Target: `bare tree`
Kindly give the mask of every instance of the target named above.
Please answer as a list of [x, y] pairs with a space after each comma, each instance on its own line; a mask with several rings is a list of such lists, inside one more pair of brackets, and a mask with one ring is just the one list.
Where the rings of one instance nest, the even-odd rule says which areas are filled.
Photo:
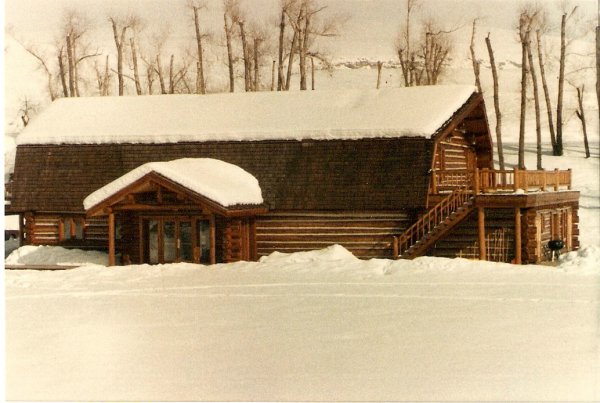
[[[54, 84], [56, 77], [51, 68], [50, 62], [51, 58], [48, 54], [38, 49], [32, 45], [24, 45], [21, 41], [17, 40], [18, 43], [31, 55], [36, 59], [38, 63], [40, 68], [46, 73], [47, 79], [47, 89], [49, 97], [53, 102], [58, 96], [58, 94]], [[58, 59], [60, 64], [62, 60], [59, 53]], [[66, 82], [64, 86], [63, 84], [63, 89], [66, 89]], [[69, 94], [63, 94], [65, 97]]]
[[97, 62], [95, 61], [94, 68], [96, 75], [96, 80], [98, 92], [99, 96], [105, 96], [109, 95], [110, 91], [110, 84], [109, 61], [109, 55], [106, 55], [104, 68], [102, 70]]
[[142, 95], [142, 89], [139, 72], [137, 52], [135, 38], [133, 35], [130, 39], [130, 44], [132, 61], [133, 65], [134, 79], [136, 90], [136, 95]]
[[498, 75], [496, 67], [495, 60], [492, 47], [490, 37], [490, 33], [485, 39], [489, 55], [490, 62], [492, 71], [493, 81], [494, 103], [495, 112], [496, 118], [496, 133], [497, 145], [499, 160], [499, 166], [500, 170], [504, 170], [505, 168], [503, 150], [502, 136], [501, 132], [502, 118], [499, 101], [499, 90]]
[[586, 121], [583, 104], [584, 88], [586, 87], [582, 84], [581, 86], [575, 86], [574, 84], [570, 84], [575, 87], [577, 92], [578, 108], [576, 112], [577, 117], [581, 120], [583, 136], [584, 141], [584, 145], [586, 158], [590, 158], [591, 155], [589, 145], [587, 133], [587, 128]]
[[519, 169], [525, 169], [524, 154], [525, 132], [526, 109], [527, 91], [528, 62], [527, 55], [527, 44], [529, 40], [530, 30], [530, 20], [527, 11], [522, 11], [519, 18], [519, 23], [518, 30], [522, 53], [521, 58], [522, 63], [521, 70], [521, 94], [520, 117], [519, 138], [518, 161], [518, 165]]
[[200, 12], [207, 8], [205, 0], [189, 0], [188, 5], [193, 11], [196, 42], [197, 48], [197, 68], [196, 89], [196, 93], [202, 94], [206, 94], [206, 84], [204, 74], [203, 40], [204, 36], [201, 32], [199, 17]]
[[[290, 62], [288, 62], [288, 73], [289, 71], [293, 53], [296, 48], [299, 56], [300, 90], [307, 90], [307, 61], [311, 56], [322, 60], [326, 59], [324, 54], [315, 49], [317, 39], [323, 37], [331, 37], [336, 36], [340, 25], [344, 22], [344, 17], [340, 15], [331, 16], [328, 18], [320, 15], [328, 7], [320, 5], [316, 0], [299, 0], [299, 7], [297, 10], [297, 15], [294, 15], [294, 10], [291, 6], [286, 10], [290, 24], [294, 31], [294, 35], [290, 52]], [[297, 43], [297, 48], [293, 45]]]
[[541, 127], [540, 105], [539, 98], [538, 86], [537, 77], [535, 69], [531, 47], [530, 35], [527, 35], [527, 44], [526, 44], [529, 68], [529, 72], [531, 77], [532, 84], [534, 97], [534, 101], [536, 124], [536, 143], [537, 165], [538, 170], [543, 170], [542, 161], [542, 150]]
[[25, 128], [27, 126], [31, 118], [31, 116], [37, 112], [39, 104], [33, 102], [26, 97], [21, 100], [21, 105], [18, 112]]
[[477, 60], [475, 52], [475, 40], [476, 30], [477, 18], [474, 18], [472, 24], [472, 30], [470, 47], [470, 51], [473, 68], [475, 79], [475, 84], [480, 94], [482, 91], [480, 80], [480, 62]]
[[228, 61], [229, 81], [229, 91], [234, 92], [235, 83], [234, 70], [234, 62], [232, 46], [233, 25], [238, 24], [239, 10], [239, 4], [238, 0], [223, 0], [224, 14], [223, 13], [224, 23], [224, 28], [226, 41]]
[[377, 68], [378, 72], [377, 77], [376, 89], [378, 89], [380, 88], [381, 78], [381, 73], [383, 65], [383, 62], [379, 61], [377, 63]]
[[563, 123], [562, 115], [563, 109], [564, 84], [565, 78], [566, 50], [566, 30], [567, 14], [563, 13], [561, 20], [561, 33], [560, 40], [561, 44], [560, 53], [558, 87], [558, 93], [556, 121], [556, 155], [563, 155], [562, 129]]
[[109, 19], [112, 28], [114, 40], [117, 52], [117, 69], [118, 91], [118, 95], [120, 96], [124, 95], [124, 75], [123, 68], [125, 44], [127, 30], [133, 28], [138, 22], [137, 17], [131, 16], [124, 18], [118, 18], [110, 15]]
[[457, 30], [459, 26], [447, 29], [441, 27], [439, 23], [431, 17], [424, 22], [421, 28], [421, 40], [416, 44], [411, 43], [411, 37], [410, 20], [413, 9], [418, 3], [415, 1], [407, 1], [407, 15], [405, 24], [401, 30], [400, 35], [396, 43], [396, 49], [400, 63], [405, 86], [424, 85], [436, 84], [443, 71], [444, 65], [452, 48], [452, 42], [449, 35], [453, 32]]
[[[537, 50], [538, 58], [538, 62], [542, 84], [545, 100], [548, 119], [548, 124], [550, 135], [551, 143], [554, 155], [556, 155], [556, 141], [552, 107], [549, 91], [546, 78], [545, 69], [545, 64], [543, 58], [543, 53], [541, 41], [541, 30], [537, 28], [536, 33]], [[542, 26], [546, 26], [543, 23]]]
[[66, 39], [68, 81], [69, 85], [69, 96], [81, 96], [80, 85], [81, 78], [79, 75], [80, 64], [84, 61], [100, 55], [99, 50], [91, 50], [91, 44], [85, 41], [84, 37], [88, 31], [91, 24], [85, 15], [77, 10], [67, 9], [63, 15], [63, 35]]

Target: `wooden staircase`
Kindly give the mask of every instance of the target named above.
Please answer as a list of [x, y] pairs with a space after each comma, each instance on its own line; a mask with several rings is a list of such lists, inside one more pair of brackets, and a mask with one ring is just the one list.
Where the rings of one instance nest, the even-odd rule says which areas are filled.
[[474, 198], [473, 191], [467, 187], [463, 187], [455, 190], [440, 202], [430, 209], [400, 236], [394, 238], [393, 247], [394, 258], [412, 259], [422, 255], [436, 242], [471, 213], [475, 209], [473, 204]]

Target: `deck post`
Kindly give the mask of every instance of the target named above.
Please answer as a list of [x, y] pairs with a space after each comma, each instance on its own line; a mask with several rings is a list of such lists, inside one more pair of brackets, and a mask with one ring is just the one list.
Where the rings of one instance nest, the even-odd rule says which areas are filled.
[[486, 252], [485, 229], [485, 215], [483, 207], [478, 207], [478, 229], [479, 251], [479, 260], [487, 260]]
[[572, 186], [572, 170], [570, 167], [568, 170], [568, 184], [567, 186], [568, 190], [571, 190]]
[[515, 258], [514, 260], [515, 264], [521, 264], [522, 262], [521, 250], [522, 246], [521, 233], [521, 213], [520, 208], [516, 207], [515, 210], [515, 221], [514, 226], [515, 236], [514, 234], [515, 242]]
[[480, 183], [479, 168], [476, 167], [474, 173], [474, 193], [475, 195], [479, 194], [480, 188]]
[[513, 169], [513, 187], [515, 192], [519, 189], [518, 170], [517, 166], [516, 168], [515, 166]]
[[113, 211], [111, 210], [108, 215], [108, 240], [109, 258], [108, 262], [109, 266], [115, 266], [116, 262], [115, 253], [115, 216]]
[[555, 181], [554, 190], [557, 191], [559, 190], [560, 182], [560, 174], [558, 168], [555, 168], [554, 173], [555, 171]]
[[397, 236], [394, 236], [392, 242], [392, 247], [393, 259], [395, 260], [399, 258], [399, 240]]

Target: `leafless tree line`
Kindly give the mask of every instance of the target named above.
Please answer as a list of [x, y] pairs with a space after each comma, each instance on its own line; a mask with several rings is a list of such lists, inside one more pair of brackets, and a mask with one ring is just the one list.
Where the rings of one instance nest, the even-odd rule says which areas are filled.
[[[223, 53], [222, 59], [227, 67], [228, 88], [213, 86], [212, 91], [235, 90], [236, 81], [243, 80], [243, 91], [290, 90], [293, 76], [298, 76], [298, 85], [301, 90], [308, 89], [311, 77], [310, 88], [315, 89], [314, 68], [331, 68], [329, 56], [318, 47], [319, 38], [336, 36], [343, 22], [338, 15], [332, 15], [319, 0], [281, 0], [278, 12], [281, 18], [276, 22], [258, 22], [249, 17], [246, 7], [253, 6], [249, 0], [222, 0], [223, 32], [209, 32], [206, 24], [208, 13], [213, 14], [219, 10], [209, 10], [207, 0], [186, 0], [187, 24], [194, 39], [187, 50], [176, 53], [166, 45], [169, 40], [169, 31], [150, 27], [137, 15], [108, 15], [100, 25], [110, 29], [115, 48], [105, 52], [93, 46], [92, 23], [81, 10], [67, 10], [60, 24], [60, 38], [49, 47], [42, 47], [21, 42], [24, 48], [35, 57], [47, 77], [47, 90], [51, 100], [61, 97], [72, 97], [90, 95], [162, 94], [189, 93], [206, 94], [209, 90], [209, 70], [220, 71], [218, 56], [207, 62], [206, 53], [209, 47], [212, 55]], [[270, 82], [267, 73], [268, 69], [272, 71]]]
[[[577, 90], [577, 105], [576, 116], [581, 120], [586, 157], [590, 157], [585, 118], [583, 107], [583, 96], [584, 88], [583, 84], [576, 84], [566, 78], [565, 69], [567, 61], [567, 49], [574, 36], [568, 39], [568, 24], [578, 25], [575, 21], [577, 7], [564, 11], [561, 16], [560, 27], [560, 53], [558, 58], [559, 70], [557, 82], [556, 105], [552, 103], [553, 94], [549, 91], [548, 78], [546, 72], [546, 58], [547, 52], [543, 45], [543, 38], [550, 30], [550, 23], [543, 9], [538, 5], [526, 4], [520, 9], [517, 28], [518, 37], [521, 47], [521, 94], [518, 165], [521, 169], [525, 168], [524, 153], [525, 136], [526, 130], [527, 98], [528, 88], [532, 88], [535, 117], [537, 161], [536, 165], [537, 169], [543, 169], [542, 156], [542, 135], [541, 131], [542, 119], [542, 93], [546, 111], [548, 128], [553, 155], [560, 156], [564, 151], [563, 141], [564, 111], [565, 80]], [[494, 99], [494, 108], [496, 116], [496, 137], [500, 169], [504, 169], [504, 159], [502, 147], [502, 116], [499, 103], [499, 82], [491, 40], [489, 32], [485, 40], [492, 72]], [[470, 49], [476, 85], [481, 92], [480, 77], [480, 62], [475, 58], [474, 45], [477, 19], [473, 23]], [[535, 52], [538, 58], [533, 58]], [[553, 119], [556, 111], [556, 120]]]

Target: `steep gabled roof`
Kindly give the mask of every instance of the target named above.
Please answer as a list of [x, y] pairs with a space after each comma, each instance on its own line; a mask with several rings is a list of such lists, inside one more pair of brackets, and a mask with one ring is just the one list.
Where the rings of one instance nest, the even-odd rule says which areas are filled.
[[26, 127], [17, 140], [17, 144], [73, 144], [164, 143], [210, 141], [303, 140], [390, 138], [405, 136], [430, 137], [464, 105], [475, 91], [474, 86], [428, 86], [374, 90], [314, 91], [240, 93], [231, 94], [66, 98], [56, 101]]
[[224, 208], [241, 205], [261, 205], [263, 200], [259, 184], [255, 177], [237, 166], [219, 160], [207, 158], [184, 158], [175, 160], [160, 162], [150, 162], [142, 165], [128, 172], [87, 196], [83, 201], [84, 208], [88, 211], [116, 196], [125, 189], [152, 173], [156, 173], [168, 180], [180, 185], [188, 191], [204, 197]]

